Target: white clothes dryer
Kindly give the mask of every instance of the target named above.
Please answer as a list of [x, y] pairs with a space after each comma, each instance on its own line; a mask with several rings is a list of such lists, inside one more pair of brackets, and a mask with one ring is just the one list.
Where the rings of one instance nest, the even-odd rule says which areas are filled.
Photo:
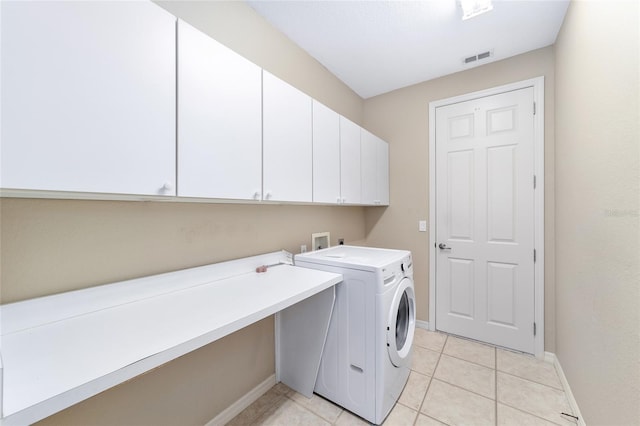
[[314, 391], [320, 395], [375, 424], [381, 424], [390, 412], [400, 395], [409, 377], [415, 326], [415, 300], [412, 260], [410, 251], [350, 246], [338, 246], [295, 256], [295, 265], [343, 274], [343, 281], [336, 286], [336, 298]]

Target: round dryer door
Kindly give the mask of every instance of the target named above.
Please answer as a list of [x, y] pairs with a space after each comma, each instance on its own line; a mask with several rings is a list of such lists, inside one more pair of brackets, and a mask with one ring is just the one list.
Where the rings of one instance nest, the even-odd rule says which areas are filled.
[[389, 355], [392, 362], [395, 366], [400, 366], [404, 365], [403, 361], [409, 356], [414, 337], [415, 327], [415, 296], [412, 279], [406, 277], [399, 283], [390, 308], [387, 332], [387, 339]]

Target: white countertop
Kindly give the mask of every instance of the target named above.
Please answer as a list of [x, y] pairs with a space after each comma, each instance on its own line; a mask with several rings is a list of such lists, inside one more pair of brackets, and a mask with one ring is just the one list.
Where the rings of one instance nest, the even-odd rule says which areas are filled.
[[2, 412], [4, 425], [31, 423], [43, 418], [262, 319], [336, 284], [343, 280], [340, 275], [283, 264], [271, 267], [264, 273], [254, 273], [256, 266], [277, 262], [283, 255], [274, 253], [266, 255], [133, 280], [1, 306], [0, 317], [2, 324], [1, 348], [3, 384], [2, 389]]

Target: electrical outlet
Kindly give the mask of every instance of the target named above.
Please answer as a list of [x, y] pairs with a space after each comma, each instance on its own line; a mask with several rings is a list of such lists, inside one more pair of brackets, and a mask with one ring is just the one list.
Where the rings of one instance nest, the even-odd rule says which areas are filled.
[[427, 230], [427, 221], [425, 220], [420, 220], [419, 223], [419, 232], [426, 232]]
[[343, 238], [339, 238], [338, 240], [338, 244], [340, 245], [344, 245], [344, 240]]
[[304, 244], [300, 246], [300, 253], [304, 253], [307, 252], [307, 246]]

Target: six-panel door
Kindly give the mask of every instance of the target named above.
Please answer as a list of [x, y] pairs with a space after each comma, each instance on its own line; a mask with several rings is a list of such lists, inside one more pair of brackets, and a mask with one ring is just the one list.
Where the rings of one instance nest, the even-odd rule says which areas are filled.
[[534, 351], [534, 247], [533, 124], [533, 88], [519, 90], [436, 108], [436, 237], [438, 245], [436, 267], [436, 329], [530, 353]]

